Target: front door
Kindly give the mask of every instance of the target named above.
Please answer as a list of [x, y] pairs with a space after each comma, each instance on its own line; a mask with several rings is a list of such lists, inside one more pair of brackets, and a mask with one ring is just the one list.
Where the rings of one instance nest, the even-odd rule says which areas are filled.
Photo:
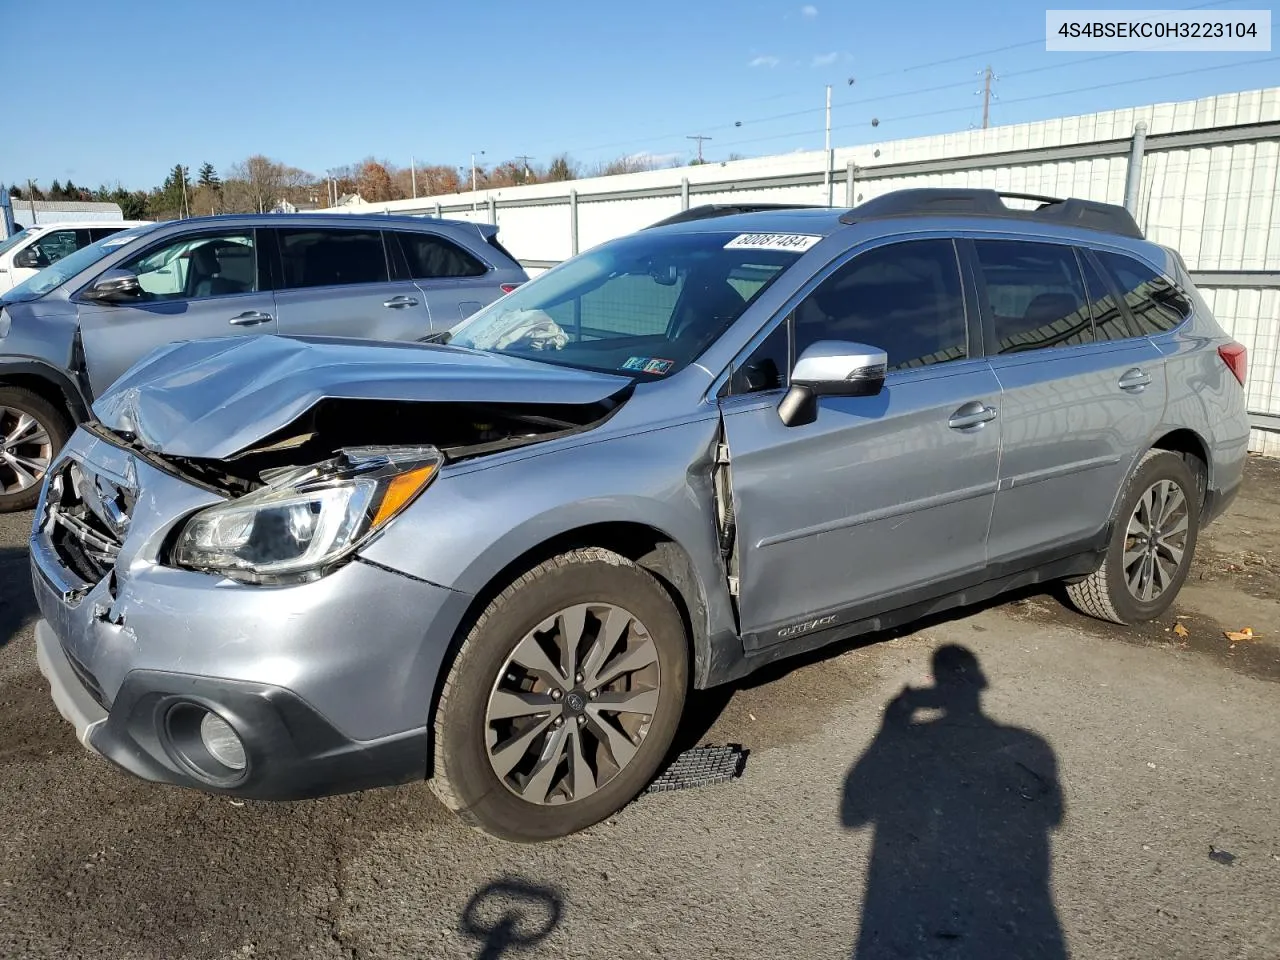
[[[998, 468], [1000, 387], [984, 359], [969, 357], [970, 330], [955, 244], [947, 238], [890, 243], [860, 253], [816, 287], [743, 366], [721, 408], [731, 472], [732, 503], [736, 515], [737, 569], [741, 628], [747, 648], [766, 646], [951, 591], [982, 576]], [[817, 339], [862, 342], [886, 350], [891, 370], [879, 396], [822, 398], [815, 422], [787, 428], [775, 409], [784, 389], [775, 373]], [[795, 345], [790, 353], [784, 346], [788, 325]]]
[[423, 293], [407, 278], [394, 279], [382, 231], [368, 228], [321, 227], [274, 230], [279, 246], [282, 279], [276, 294], [280, 333], [290, 335], [316, 335], [388, 340], [419, 340], [431, 334], [430, 316]]
[[203, 230], [163, 240], [118, 267], [135, 272], [144, 293], [140, 299], [117, 305], [83, 301], [79, 305], [80, 328], [91, 387], [97, 397], [133, 364], [156, 348], [177, 341], [275, 332], [274, 301], [267, 284], [262, 283], [258, 241], [252, 228], [229, 230]]

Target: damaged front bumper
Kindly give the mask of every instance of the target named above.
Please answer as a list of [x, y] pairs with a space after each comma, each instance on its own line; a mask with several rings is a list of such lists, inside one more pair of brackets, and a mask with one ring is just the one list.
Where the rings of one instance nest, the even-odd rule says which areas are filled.
[[[85, 746], [142, 778], [239, 796], [280, 799], [316, 796], [421, 778], [427, 769], [428, 713], [440, 663], [471, 598], [356, 558], [319, 580], [283, 587], [255, 586], [159, 563], [166, 535], [192, 511], [218, 498], [85, 431], [79, 431], [50, 471], [51, 481], [75, 463], [80, 486], [92, 485], [88, 497], [127, 506], [115, 520], [122, 534], [117, 543], [95, 542], [78, 555], [42, 498], [31, 541], [33, 585], [43, 619], [37, 626], [37, 654], [55, 703]], [[246, 761], [240, 770], [212, 769], [188, 748], [190, 722], [210, 712], [234, 729]]]

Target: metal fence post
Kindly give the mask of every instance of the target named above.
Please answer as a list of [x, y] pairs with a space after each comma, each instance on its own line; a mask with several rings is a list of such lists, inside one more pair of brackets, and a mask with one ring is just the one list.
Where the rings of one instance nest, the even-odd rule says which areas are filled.
[[846, 172], [846, 206], [851, 207], [855, 206], [856, 202], [856, 174], [857, 168], [855, 162], [851, 160], [847, 163]]
[[569, 194], [570, 230], [571, 252], [571, 256], [575, 256], [579, 253], [578, 197], [576, 189], [570, 189]]
[[493, 196], [489, 196], [487, 199], [489, 223], [495, 226], [497, 225], [497, 219], [496, 200]]
[[438, 220], [442, 218], [442, 206], [440, 202], [435, 202], [435, 216]]
[[1140, 121], [1135, 125], [1127, 169], [1127, 174], [1123, 204], [1136, 221], [1139, 194], [1141, 186], [1141, 173], [1147, 129], [1147, 124]]
[[690, 187], [688, 178], [686, 177], [681, 179], [681, 210], [686, 212], [689, 208], [690, 196]]

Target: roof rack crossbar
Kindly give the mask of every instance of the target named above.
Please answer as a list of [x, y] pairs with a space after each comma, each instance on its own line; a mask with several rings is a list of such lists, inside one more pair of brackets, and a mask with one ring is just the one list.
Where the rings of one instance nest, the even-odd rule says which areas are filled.
[[709, 204], [691, 208], [658, 221], [645, 228], [649, 229], [674, 224], [737, 214], [796, 209], [818, 209], [817, 205], [807, 204], [771, 203], [739, 203], [737, 204]]
[[[1120, 206], [1075, 198], [1058, 198], [1039, 195], [982, 189], [910, 188], [889, 193], [865, 202], [842, 215], [840, 221], [847, 224], [882, 218], [921, 216], [957, 216], [1028, 220], [1088, 229], [1142, 239], [1144, 235], [1129, 211]], [[1038, 202], [1040, 206], [1031, 210], [1010, 207], [1003, 202], [1006, 198]]]

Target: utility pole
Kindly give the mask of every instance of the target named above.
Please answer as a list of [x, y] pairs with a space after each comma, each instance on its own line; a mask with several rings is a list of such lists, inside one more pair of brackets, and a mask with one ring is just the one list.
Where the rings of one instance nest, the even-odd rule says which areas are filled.
[[180, 178], [182, 187], [183, 215], [184, 219], [190, 217], [190, 212], [187, 188], [187, 172], [185, 166], [179, 165]]
[[33, 181], [29, 178], [28, 183], [28, 195], [31, 217], [31, 224], [33, 227], [36, 223], [36, 213], [34, 205], [34, 194], [35, 190]]
[[704, 162], [703, 157], [703, 142], [711, 140], [713, 137], [701, 135], [694, 135], [690, 136], [687, 136], [687, 139], [695, 140], [698, 144], [698, 152], [697, 161], [700, 166]]
[[827, 206], [831, 207], [833, 203], [833, 192], [832, 167], [833, 159], [831, 141], [831, 86], [829, 83], [826, 87], [825, 110], [824, 179], [827, 198]]
[[529, 161], [535, 158], [525, 155], [520, 155], [515, 158], [521, 163], [526, 181], [531, 173]]
[[[471, 173], [473, 200], [473, 211], [478, 210], [475, 195], [478, 190], [478, 175], [476, 163], [476, 153], [472, 151], [471, 158]], [[479, 155], [484, 155], [485, 151], [481, 150]]]
[[982, 129], [987, 129], [989, 126], [989, 106], [992, 93], [992, 83], [994, 76], [991, 66], [989, 65], [985, 68], [984, 75], [983, 100]]
[[416, 191], [416, 159], [411, 155], [411, 188], [412, 198], [416, 199], [417, 194]]

